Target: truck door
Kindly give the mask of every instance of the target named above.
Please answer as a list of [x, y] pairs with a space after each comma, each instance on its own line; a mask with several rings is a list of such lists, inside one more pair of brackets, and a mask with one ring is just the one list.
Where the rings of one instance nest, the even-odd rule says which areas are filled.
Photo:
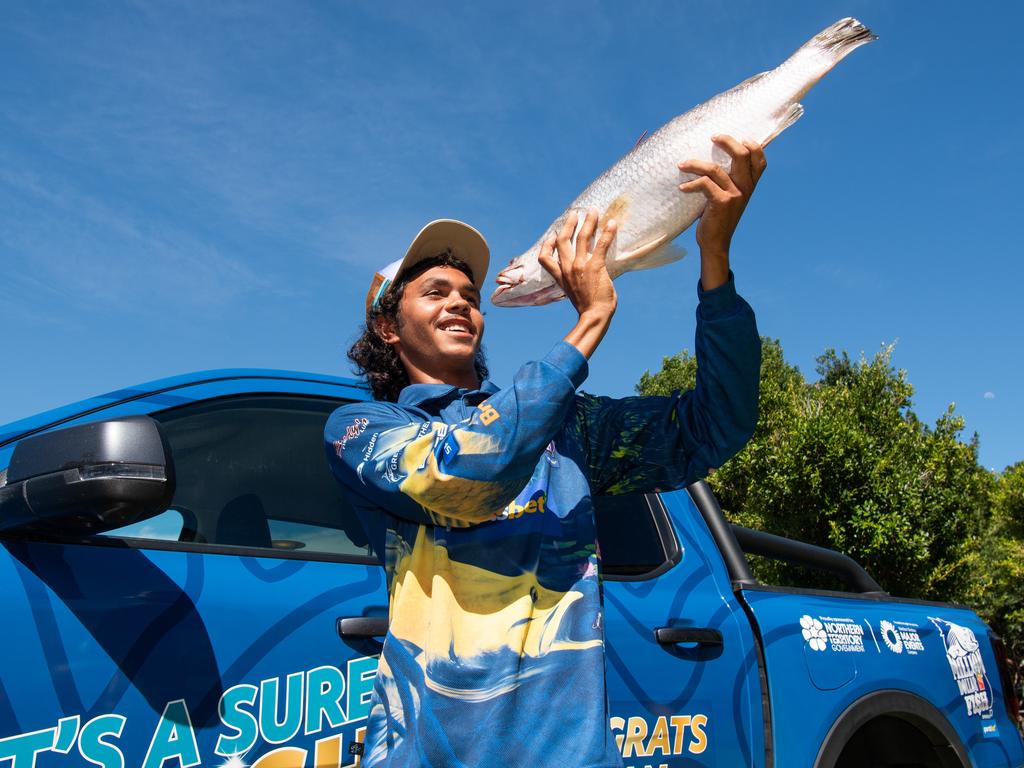
[[385, 618], [387, 605], [382, 570], [368, 551], [366, 537], [328, 470], [322, 447], [322, 424], [339, 399], [296, 394], [240, 395], [191, 402], [152, 415], [162, 423], [178, 479], [171, 508], [153, 518], [116, 531], [74, 539], [25, 537], [0, 540], [0, 604], [5, 625], [4, 660], [0, 668], [0, 763], [17, 768], [56, 766], [224, 767], [337, 766], [356, 764], [359, 738], [380, 651], [372, 630], [339, 637], [339, 618]]
[[753, 636], [742, 609], [733, 596], [728, 577], [700, 515], [686, 491], [672, 493], [597, 498], [597, 517], [604, 576], [608, 690], [612, 728], [627, 766], [661, 768], [683, 766], [763, 766], [765, 762], [759, 674]]

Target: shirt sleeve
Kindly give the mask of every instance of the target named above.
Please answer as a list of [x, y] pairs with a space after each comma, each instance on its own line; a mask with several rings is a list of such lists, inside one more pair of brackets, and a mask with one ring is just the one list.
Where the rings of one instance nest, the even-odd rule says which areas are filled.
[[423, 523], [462, 526], [490, 520], [521, 491], [528, 482], [545, 447], [564, 426], [572, 411], [576, 389], [587, 375], [586, 358], [571, 344], [560, 342], [544, 359], [524, 365], [516, 374], [512, 386], [494, 394], [477, 407], [470, 418], [458, 423], [444, 423], [419, 410], [381, 401], [353, 403], [334, 411], [325, 426], [325, 448], [333, 474], [345, 487], [400, 517]]
[[595, 493], [619, 494], [679, 488], [700, 479], [741, 450], [756, 428], [760, 366], [760, 341], [752, 308], [737, 294], [731, 272], [727, 284], [705, 293], [699, 285], [695, 347], [698, 366], [695, 389], [685, 392], [675, 391], [670, 397], [646, 396], [617, 399], [580, 394], [576, 399], [576, 417], [574, 422], [587, 453], [588, 478]]

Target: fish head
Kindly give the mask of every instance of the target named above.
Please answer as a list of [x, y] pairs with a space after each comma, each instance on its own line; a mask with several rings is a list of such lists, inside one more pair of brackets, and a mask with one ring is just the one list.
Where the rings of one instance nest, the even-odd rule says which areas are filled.
[[[496, 278], [499, 286], [492, 295], [491, 300], [496, 306], [509, 307], [542, 305], [563, 299], [566, 296], [553, 277], [539, 262], [539, 255], [542, 245], [546, 239], [560, 232], [567, 217], [574, 211], [577, 215], [577, 225], [570, 241], [574, 248], [576, 236], [584, 221], [587, 211], [582, 208], [569, 208], [550, 225], [547, 230], [529, 250], [511, 260], [509, 264], [499, 272]], [[557, 252], [553, 257], [558, 260]]]
[[500, 307], [538, 306], [562, 299], [565, 295], [552, 276], [538, 261], [543, 237], [531, 249], [511, 260], [508, 265], [499, 272], [496, 278], [498, 287], [491, 296], [491, 302]]

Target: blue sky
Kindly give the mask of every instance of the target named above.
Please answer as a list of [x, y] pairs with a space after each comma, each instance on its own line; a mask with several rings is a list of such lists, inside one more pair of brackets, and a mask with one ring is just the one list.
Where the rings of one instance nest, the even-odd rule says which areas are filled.
[[[769, 148], [770, 165], [732, 243], [738, 288], [756, 309], [761, 333], [781, 339], [788, 359], [813, 377], [815, 359], [827, 346], [870, 355], [895, 340], [894, 360], [916, 386], [915, 411], [930, 423], [952, 402], [981, 439], [981, 461], [995, 469], [1024, 458], [1024, 325], [1021, 320], [1022, 117], [1018, 31], [1024, 20], [1019, 4], [850, 2], [445, 3], [10, 3], [0, 19], [0, 315], [5, 348], [0, 423], [108, 390], [190, 370], [230, 367], [266, 367], [348, 374], [344, 351], [354, 337], [370, 273], [400, 255], [421, 224], [436, 217], [464, 218], [486, 233], [497, 266], [525, 249], [584, 186], [631, 148], [641, 134], [754, 73], [774, 67], [815, 32], [843, 16], [856, 15], [882, 38], [852, 54], [805, 97], [805, 117]], [[584, 389], [610, 395], [628, 395], [642, 372], [693, 342], [697, 253], [691, 230], [681, 238], [691, 255], [681, 263], [619, 279], [620, 309]], [[573, 325], [572, 309], [563, 302], [546, 308], [488, 309], [487, 347], [495, 380], [504, 384], [522, 361], [541, 355]]]

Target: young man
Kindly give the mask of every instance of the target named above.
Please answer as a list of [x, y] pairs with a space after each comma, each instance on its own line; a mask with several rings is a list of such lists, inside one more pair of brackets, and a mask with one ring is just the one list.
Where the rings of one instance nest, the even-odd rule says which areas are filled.
[[390, 601], [390, 624], [374, 688], [363, 766], [518, 766], [592, 768], [623, 764], [609, 729], [605, 690], [601, 591], [592, 495], [675, 489], [700, 478], [734, 454], [748, 440], [756, 425], [760, 346], [752, 310], [735, 292], [727, 255], [732, 234], [765, 164], [762, 148], [723, 137], [716, 140], [733, 158], [731, 174], [711, 163], [682, 162], [679, 169], [699, 176], [680, 188], [704, 193], [709, 201], [696, 233], [702, 256], [695, 352], [699, 362], [696, 389], [668, 397], [603, 398], [575, 393], [616, 309], [616, 294], [603, 261], [616, 229], [613, 221], [597, 234], [597, 212], [589, 212], [573, 247], [574, 218], [544, 247], [540, 256], [578, 312], [577, 324], [544, 358], [522, 366], [507, 390], [489, 383], [480, 347], [484, 326], [479, 296], [488, 261], [487, 245], [476, 230], [454, 221], [433, 222], [420, 233], [404, 258], [376, 280], [368, 296], [367, 327], [349, 354], [370, 379], [377, 401], [343, 406], [328, 419], [324, 439], [331, 467], [367, 528], [373, 548], [385, 564]]

